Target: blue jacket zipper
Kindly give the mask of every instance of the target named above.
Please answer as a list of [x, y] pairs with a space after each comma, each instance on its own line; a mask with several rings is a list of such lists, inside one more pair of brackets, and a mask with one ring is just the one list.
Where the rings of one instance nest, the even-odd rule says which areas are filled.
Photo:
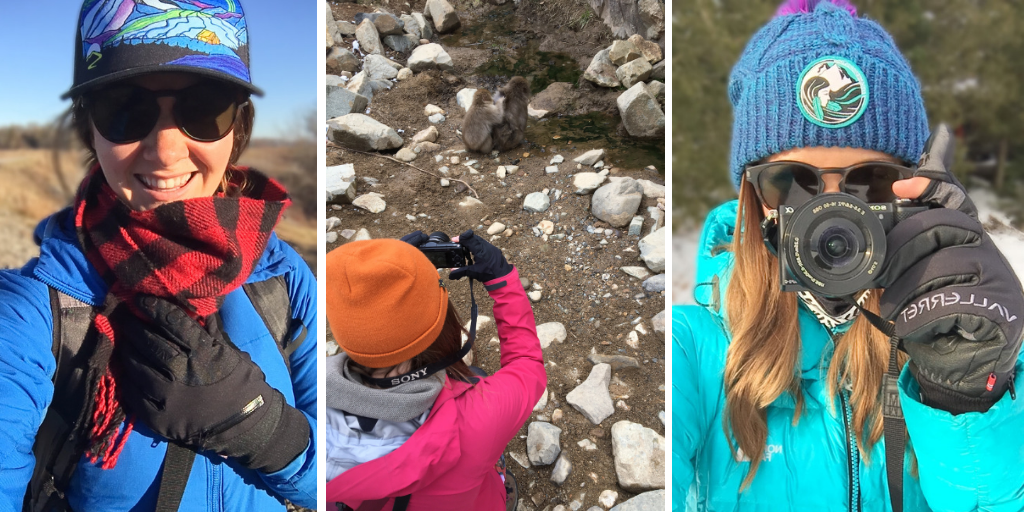
[[[841, 404], [845, 430], [848, 468], [848, 499], [849, 505], [848, 509], [852, 512], [861, 512], [861, 500], [859, 484], [859, 452], [857, 446], [857, 438], [852, 423], [852, 412], [849, 401], [848, 390], [840, 390], [839, 396]], [[836, 344], [836, 335], [831, 328], [825, 329], [834, 345]]]

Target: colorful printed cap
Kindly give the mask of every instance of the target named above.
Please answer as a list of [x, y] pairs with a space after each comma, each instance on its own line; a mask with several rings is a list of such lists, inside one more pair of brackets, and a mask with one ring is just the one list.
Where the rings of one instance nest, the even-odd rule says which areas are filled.
[[196, 73], [236, 84], [256, 95], [262, 95], [262, 91], [251, 84], [247, 27], [239, 0], [84, 0], [80, 16], [75, 58], [73, 86], [61, 98], [76, 96], [94, 87], [115, 81], [154, 72], [185, 72]]

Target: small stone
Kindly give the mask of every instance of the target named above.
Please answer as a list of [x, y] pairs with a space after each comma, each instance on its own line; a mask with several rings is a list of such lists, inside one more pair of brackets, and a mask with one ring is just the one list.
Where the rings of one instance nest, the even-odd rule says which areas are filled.
[[357, 197], [352, 203], [353, 205], [364, 209], [372, 213], [380, 213], [384, 211], [386, 207], [386, 203], [384, 200], [382, 195], [374, 192], [371, 192]]
[[597, 425], [613, 414], [614, 408], [608, 389], [611, 375], [611, 366], [607, 364], [599, 364], [594, 366], [586, 380], [566, 395], [566, 401], [584, 415], [592, 424]]
[[356, 231], [352, 229], [345, 229], [340, 232], [340, 235], [344, 238], [348, 240], [352, 238], [356, 233]]
[[665, 411], [659, 411], [658, 416], [659, 421], [661, 422], [664, 427], [665, 423]]
[[560, 444], [560, 439], [561, 429], [549, 423], [535, 421], [530, 423], [528, 428], [527, 443], [528, 455], [530, 463], [534, 465], [544, 465], [553, 464], [561, 451]]
[[551, 235], [554, 230], [554, 225], [552, 221], [547, 220], [543, 220], [537, 225], [544, 234]]
[[594, 451], [598, 449], [597, 445], [589, 439], [583, 439], [577, 443], [580, 447], [587, 451]]
[[665, 333], [665, 311], [661, 311], [653, 317], [652, 316], [651, 322], [655, 332], [663, 334]]
[[441, 178], [440, 181], [440, 185], [443, 187], [448, 187], [450, 186], [450, 182], [449, 180], [445, 178]]
[[416, 143], [425, 142], [435, 142], [440, 134], [435, 126], [431, 126], [426, 129], [420, 131], [415, 134], [412, 138], [412, 142]]
[[564, 157], [561, 155], [556, 155], [548, 162], [552, 165], [556, 165], [561, 163], [564, 161]]
[[628, 231], [628, 235], [633, 236], [639, 236], [642, 232], [642, 228], [644, 221], [644, 216], [634, 216], [629, 225]]
[[444, 115], [439, 113], [438, 113], [431, 115], [428, 117], [428, 121], [434, 124], [437, 124], [445, 121], [446, 119]]
[[328, 217], [325, 222], [326, 231], [330, 231], [335, 229], [341, 225], [341, 220], [336, 217]]
[[532, 466], [526, 454], [514, 452], [509, 452], [509, 454], [513, 460], [514, 460], [521, 466], [525, 469], [529, 469]]
[[592, 364], [610, 364], [613, 371], [618, 371], [625, 368], [639, 368], [640, 366], [638, 360], [632, 357], [621, 355], [590, 354], [587, 358]]
[[551, 419], [553, 423], [555, 423], [560, 422], [564, 415], [564, 412], [560, 409], [555, 409], [552, 414]]
[[491, 224], [487, 230], [487, 235], [492, 235], [497, 234], [505, 230], [505, 225], [500, 222], [495, 222]]
[[614, 506], [616, 501], [618, 497], [618, 493], [614, 491], [610, 490], [605, 490], [599, 495], [598, 501], [602, 507], [607, 510]]
[[625, 266], [620, 268], [623, 272], [632, 277], [642, 280], [646, 278], [651, 275], [647, 268], [642, 266]]
[[565, 481], [571, 472], [572, 470], [572, 465], [569, 459], [568, 459], [563, 452], [558, 458], [556, 462], [550, 478], [551, 481], [557, 485], [561, 486]]
[[[550, 322], [536, 326], [537, 333], [540, 343], [542, 349], [546, 349], [553, 343], [563, 343], [567, 337], [567, 331], [564, 325], [559, 322]], [[528, 295], [533, 298], [532, 293], [537, 293], [539, 301], [539, 295], [543, 292], [539, 291], [531, 292]]]
[[551, 165], [553, 166], [546, 166], [545, 168], [545, 172], [546, 174], [550, 174], [557, 173], [559, 170], [557, 166], [555, 165]]
[[612, 427], [612, 442], [616, 473], [620, 487], [632, 493], [665, 488], [665, 440], [653, 430], [629, 421], [618, 421]]
[[549, 394], [547, 388], [545, 388], [540, 398], [537, 403], [533, 409], [534, 412], [538, 412], [542, 411], [546, 408], [548, 401]]
[[365, 228], [361, 228], [356, 234], [352, 241], [370, 240], [372, 238], [369, 232]]
[[530, 300], [535, 303], [540, 301], [542, 297], [542, 292], [540, 291], [531, 291], [533, 292], [528, 292], [527, 294]]
[[338, 233], [334, 232], [328, 232], [325, 236], [325, 240], [327, 244], [332, 244], [336, 242], [338, 237]]
[[519, 167], [520, 166], [514, 165], [506, 165], [505, 167], [506, 171], [508, 174], [512, 174], [516, 173]]
[[406, 67], [404, 67], [398, 71], [397, 78], [398, 80], [403, 81], [412, 78], [413, 74], [412, 70]]
[[415, 151], [407, 147], [403, 147], [396, 153], [395, 158], [401, 161], [406, 162], [410, 162], [416, 159], [418, 155]]
[[444, 110], [438, 106], [433, 104], [428, 104], [424, 109], [424, 115], [429, 116], [436, 114], [444, 114]]
[[586, 166], [591, 166], [600, 160], [605, 156], [605, 149], [593, 149], [573, 159], [573, 161]]
[[643, 282], [643, 289], [649, 293], [659, 293], [665, 291], [666, 281], [665, 283], [666, 277], [664, 273], [658, 274], [649, 278]]
[[550, 199], [547, 194], [540, 192], [535, 192], [528, 194], [524, 201], [523, 208], [529, 212], [534, 213], [541, 213], [547, 211], [550, 205]]
[[627, 335], [626, 344], [630, 347], [634, 349], [639, 349], [639, 342], [638, 335], [636, 331], [629, 331], [631, 332]]
[[499, 166], [496, 171], [496, 176], [500, 179], [505, 179], [506, 177], [506, 170], [504, 166]]

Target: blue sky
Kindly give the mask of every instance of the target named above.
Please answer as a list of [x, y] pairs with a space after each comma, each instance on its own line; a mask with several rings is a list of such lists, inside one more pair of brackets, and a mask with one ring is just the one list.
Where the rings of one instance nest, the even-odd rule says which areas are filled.
[[[60, 100], [59, 96], [69, 88], [72, 80], [73, 54], [80, 0], [28, 0], [4, 2], [3, 17], [5, 22], [0, 42], [7, 44], [3, 69], [0, 73], [0, 126], [31, 123], [42, 124], [53, 120], [70, 105], [70, 100]], [[314, 0], [241, 0], [249, 28], [251, 67], [253, 82], [265, 92], [264, 97], [255, 99], [257, 114], [254, 137], [289, 137], [304, 115], [316, 109], [318, 42], [323, 43], [317, 32], [318, 3]]]

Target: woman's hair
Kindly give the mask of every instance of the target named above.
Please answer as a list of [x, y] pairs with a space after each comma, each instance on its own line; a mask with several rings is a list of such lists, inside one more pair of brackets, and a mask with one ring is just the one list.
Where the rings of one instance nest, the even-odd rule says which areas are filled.
[[[412, 358], [411, 363], [412, 369], [422, 368], [461, 350], [462, 346], [462, 334], [466, 332], [462, 325], [454, 305], [449, 298], [446, 316], [440, 333], [433, 343], [426, 349]], [[470, 383], [470, 377], [475, 376], [466, 363], [461, 358], [446, 368], [447, 375], [451, 378]], [[375, 369], [360, 364], [351, 359], [349, 363], [354, 371], [360, 375], [371, 376]]]
[[[250, 100], [239, 107], [233, 127], [233, 144], [227, 168], [221, 184], [221, 190], [226, 190], [236, 163], [247, 146], [250, 140], [255, 118], [254, 103]], [[83, 96], [78, 96], [73, 99], [71, 110], [71, 124], [76, 135], [88, 152], [85, 162], [86, 168], [90, 168], [98, 162], [93, 141], [92, 123], [88, 111], [84, 105]], [[225, 87], [234, 87], [226, 84]]]
[[[726, 293], [726, 311], [732, 339], [728, 349], [724, 375], [726, 396], [723, 427], [735, 453], [738, 448], [751, 462], [750, 468], [741, 488], [749, 486], [761, 462], [767, 437], [767, 407], [786, 391], [790, 392], [796, 403], [793, 424], [797, 424], [803, 405], [799, 366], [801, 347], [798, 319], [798, 298], [796, 293], [781, 293], [777, 259], [764, 245], [759, 226], [763, 219], [762, 207], [750, 183], [744, 180], [740, 189], [735, 235], [732, 244], [735, 263]], [[868, 462], [870, 449], [880, 439], [883, 432], [880, 397], [882, 376], [887, 368], [889, 349], [888, 337], [876, 329], [862, 315], [857, 317], [846, 333], [837, 340], [827, 378], [827, 389], [832, 397], [849, 388], [853, 430], [858, 433], [859, 447], [863, 459]], [[878, 313], [878, 294], [873, 291], [863, 307]]]

